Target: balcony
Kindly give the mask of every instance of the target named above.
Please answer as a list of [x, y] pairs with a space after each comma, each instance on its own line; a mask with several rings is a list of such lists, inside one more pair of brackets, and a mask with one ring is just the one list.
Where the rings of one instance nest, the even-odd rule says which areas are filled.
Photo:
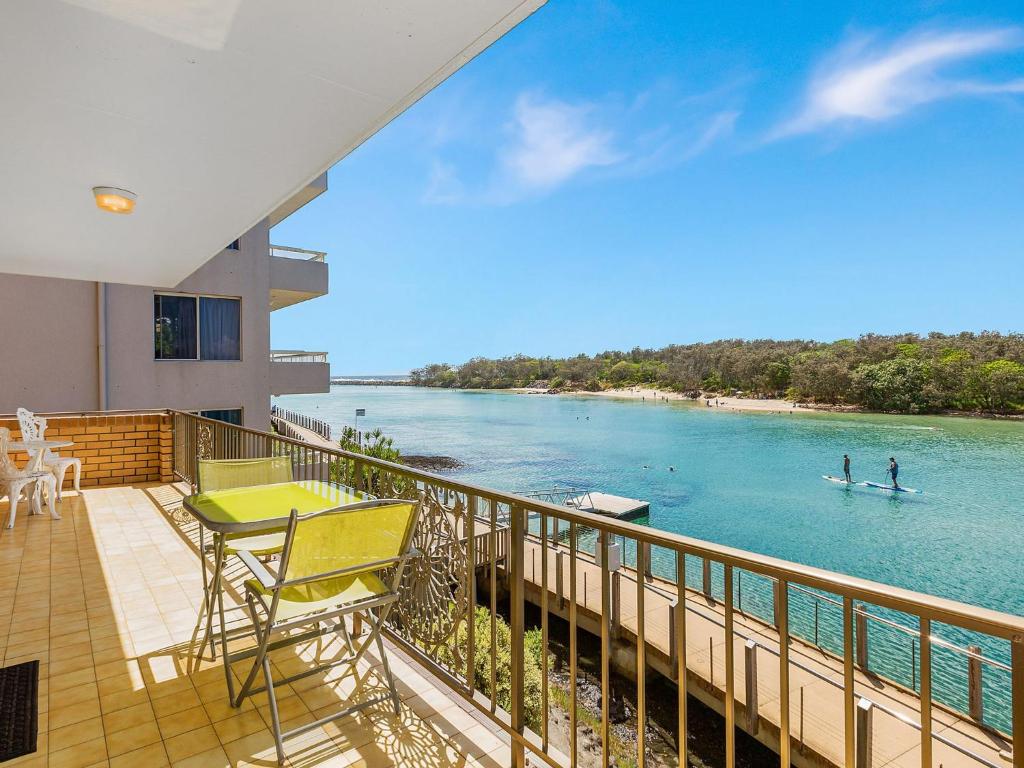
[[272, 311], [324, 295], [328, 292], [328, 267], [325, 252], [315, 251], [271, 244], [269, 253], [270, 259], [270, 307]]
[[297, 350], [276, 350], [270, 352], [270, 386], [272, 395], [321, 393], [330, 391], [330, 370], [326, 352], [313, 352]]
[[[11, 764], [275, 765], [267, 705], [260, 696], [235, 710], [226, 701], [224, 670], [217, 662], [196, 659], [193, 649], [202, 596], [197, 527], [180, 505], [196, 475], [197, 458], [291, 457], [294, 478], [330, 480], [376, 495], [420, 500], [416, 550], [387, 639], [403, 702], [399, 717], [382, 707], [311, 731], [286, 744], [292, 765], [475, 766], [572, 765], [645, 764], [649, 687], [657, 679], [660, 716], [678, 700], [680, 728], [659, 723], [676, 747], [687, 742], [687, 691], [725, 720], [724, 765], [731, 767], [743, 746], [736, 728], [780, 753], [781, 765], [873, 767], [938, 765], [1019, 768], [1024, 759], [1024, 619], [663, 532], [413, 470], [406, 467], [177, 412], [54, 417], [53, 423], [84, 457], [83, 492], [61, 501], [62, 520], [20, 515], [14, 529], [0, 531], [0, 597], [11, 616], [4, 663], [41, 659], [39, 752]], [[310, 722], [382, 689], [377, 658], [367, 658], [357, 678], [312, 675], [291, 685], [278, 701], [286, 724]], [[342, 650], [329, 644], [275, 654], [273, 665], [290, 674]], [[639, 744], [616, 737], [611, 710], [625, 700], [634, 714]], [[577, 707], [584, 664], [587, 678], [602, 689], [596, 716]], [[240, 569], [229, 570], [228, 603], [238, 605]], [[556, 634], [566, 641], [559, 660], [530, 646], [550, 647]], [[132, 432], [156, 433], [156, 449], [129, 438]], [[583, 659], [578, 642], [586, 635], [597, 658]], [[527, 604], [539, 633], [527, 639]], [[494, 631], [498, 614], [510, 617], [504, 633]], [[959, 643], [975, 639], [985, 650], [968, 650]], [[157, 453], [151, 462], [134, 460], [143, 451]], [[902, 666], [886, 667], [901, 647]], [[465, 621], [481, 605], [483, 621]], [[105, 453], [88, 445], [109, 442]]]

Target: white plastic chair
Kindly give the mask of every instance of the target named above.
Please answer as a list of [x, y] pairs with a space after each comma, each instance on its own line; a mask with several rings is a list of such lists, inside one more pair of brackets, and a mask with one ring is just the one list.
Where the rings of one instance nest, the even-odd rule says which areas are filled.
[[[81, 459], [72, 457], [62, 457], [58, 454], [48, 449], [44, 449], [41, 465], [51, 471], [56, 479], [57, 499], [60, 500], [62, 488], [67, 470], [72, 467], [74, 471], [74, 489], [80, 492], [81, 467]], [[45, 418], [36, 416], [25, 408], [18, 408], [17, 415], [22, 434], [24, 440], [44, 440], [47, 422]]]
[[6, 489], [10, 504], [10, 513], [7, 528], [13, 528], [18, 504], [23, 492], [28, 496], [34, 514], [42, 514], [39, 495], [35, 490], [40, 487], [45, 487], [47, 492], [47, 502], [53, 519], [60, 519], [56, 509], [56, 479], [53, 473], [47, 469], [37, 471], [19, 470], [8, 454], [8, 447], [10, 440], [10, 429], [0, 426], [0, 488]]

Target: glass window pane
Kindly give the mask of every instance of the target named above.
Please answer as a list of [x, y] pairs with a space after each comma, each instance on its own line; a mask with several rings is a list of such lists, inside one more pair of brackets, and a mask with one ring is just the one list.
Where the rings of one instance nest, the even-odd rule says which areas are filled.
[[158, 295], [154, 296], [155, 350], [154, 354], [156, 359], [197, 359], [196, 311], [196, 301], [195, 297]]
[[204, 417], [217, 420], [234, 425], [241, 426], [242, 420], [242, 409], [214, 409], [201, 411], [200, 415]]
[[202, 360], [240, 360], [240, 299], [231, 299], [200, 297], [200, 352]]

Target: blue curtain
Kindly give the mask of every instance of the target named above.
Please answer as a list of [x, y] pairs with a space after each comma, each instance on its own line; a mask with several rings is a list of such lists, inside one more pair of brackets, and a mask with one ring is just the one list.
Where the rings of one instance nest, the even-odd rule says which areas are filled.
[[196, 301], [195, 297], [154, 295], [155, 350], [154, 355], [156, 359], [196, 359]]
[[200, 316], [199, 330], [201, 360], [240, 360], [240, 299], [230, 299], [201, 297], [199, 306]]

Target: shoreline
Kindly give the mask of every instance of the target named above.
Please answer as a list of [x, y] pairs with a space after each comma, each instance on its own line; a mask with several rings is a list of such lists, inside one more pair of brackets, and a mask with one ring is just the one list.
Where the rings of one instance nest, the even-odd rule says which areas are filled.
[[[535, 388], [513, 388], [506, 391], [522, 394], [549, 394], [598, 397], [647, 401], [653, 402], [686, 401], [698, 406], [707, 399], [703, 397], [691, 398], [681, 393], [642, 387], [631, 387], [594, 391], [561, 391], [554, 393], [547, 389]], [[777, 399], [737, 398], [739, 397], [726, 397], [710, 398], [708, 409], [750, 412], [825, 412], [838, 410], [856, 412], [852, 409], [836, 406], [820, 406]]]
[[[709, 410], [755, 413], [770, 413], [821, 414], [826, 413], [894, 416], [945, 417], [999, 421], [1024, 421], [1024, 414], [1007, 414], [961, 411], [946, 411], [922, 413], [875, 411], [856, 406], [833, 404], [820, 404], [773, 399], [743, 398], [732, 396], [710, 397], [711, 406], [705, 406]], [[684, 401], [700, 408], [702, 401], [708, 400], [703, 396], [694, 399], [678, 392], [643, 387], [615, 388], [596, 391], [574, 390], [553, 390], [527, 387], [489, 390], [497, 392], [510, 392], [515, 394], [589, 396], [600, 398], [623, 399], [657, 402]]]

